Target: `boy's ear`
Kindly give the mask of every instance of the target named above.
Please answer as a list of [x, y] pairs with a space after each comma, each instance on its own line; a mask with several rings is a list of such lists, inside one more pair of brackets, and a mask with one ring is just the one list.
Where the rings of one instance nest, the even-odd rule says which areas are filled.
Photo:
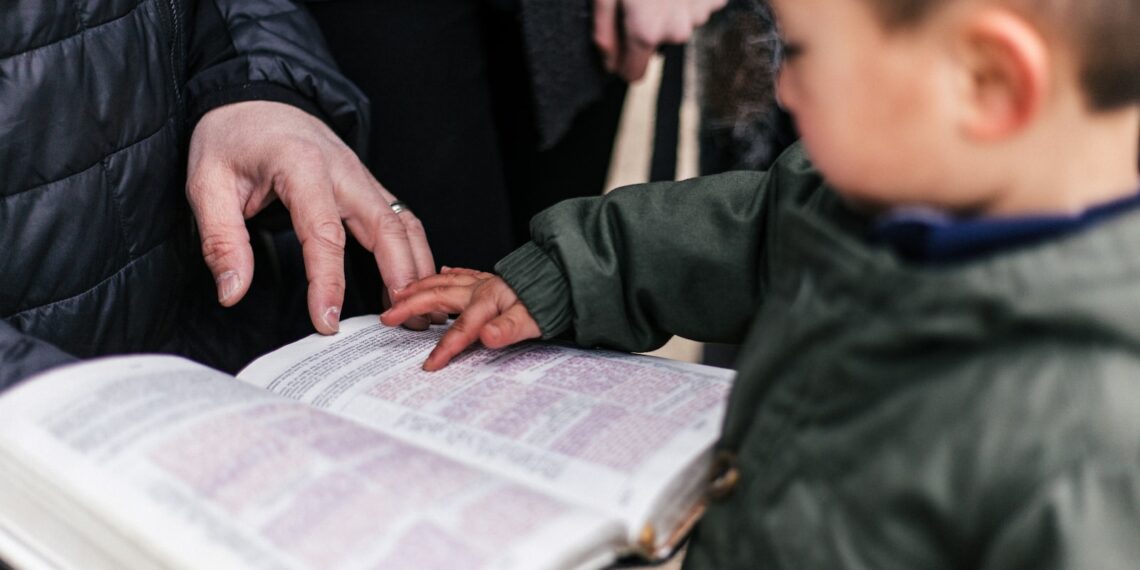
[[963, 39], [965, 43], [966, 102], [967, 112], [963, 120], [966, 134], [978, 140], [989, 141], [1001, 139], [1017, 133], [1032, 122], [1042, 108], [1048, 92], [1050, 78], [1049, 51], [1044, 39], [1032, 24], [1016, 14], [999, 6], [988, 6], [981, 9], [965, 23]]

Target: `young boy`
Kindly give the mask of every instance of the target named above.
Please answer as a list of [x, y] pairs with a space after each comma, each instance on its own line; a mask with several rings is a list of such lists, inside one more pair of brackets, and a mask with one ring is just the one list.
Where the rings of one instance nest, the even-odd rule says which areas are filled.
[[688, 569], [1140, 568], [1140, 177], [1137, 172], [1140, 96], [1140, 2], [1130, 0], [773, 0], [787, 46], [778, 95], [795, 117], [804, 140], [765, 174], [741, 173], [624, 189], [603, 198], [564, 202], [533, 221], [533, 241], [498, 263], [500, 277], [457, 269], [429, 278], [404, 291], [382, 320], [390, 326], [431, 311], [463, 312], [424, 366], [435, 370], [476, 339], [494, 348], [529, 338], [572, 335], [576, 342], [642, 352], [676, 334], [707, 341], [745, 340], [720, 447], [720, 470], [710, 487], [711, 504], [686, 557]]

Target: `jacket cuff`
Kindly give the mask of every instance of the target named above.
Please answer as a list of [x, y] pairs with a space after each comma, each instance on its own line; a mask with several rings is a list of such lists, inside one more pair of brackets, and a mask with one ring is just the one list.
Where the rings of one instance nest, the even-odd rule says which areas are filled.
[[0, 392], [8, 389], [26, 379], [39, 373], [54, 367], [75, 362], [76, 358], [47, 343], [20, 333], [0, 320]]
[[335, 130], [328, 118], [315, 103], [291, 89], [269, 81], [254, 81], [217, 90], [199, 95], [190, 109], [189, 124], [191, 133], [205, 113], [222, 106], [243, 101], [270, 101], [292, 105], [318, 118]]
[[557, 337], [571, 328], [573, 317], [569, 285], [560, 266], [534, 242], [529, 242], [495, 264], [495, 271], [511, 286], [537, 323], [545, 339]]

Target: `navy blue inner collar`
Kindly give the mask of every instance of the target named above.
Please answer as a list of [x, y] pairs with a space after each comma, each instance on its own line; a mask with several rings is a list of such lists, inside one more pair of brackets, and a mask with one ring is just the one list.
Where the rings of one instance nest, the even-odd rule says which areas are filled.
[[1140, 189], [1135, 194], [1094, 207], [1080, 214], [958, 219], [930, 210], [899, 210], [885, 215], [873, 225], [869, 237], [872, 242], [885, 243], [907, 260], [928, 263], [950, 263], [972, 259], [1003, 250], [1036, 243], [1052, 237], [1081, 230], [1113, 216], [1140, 207]]

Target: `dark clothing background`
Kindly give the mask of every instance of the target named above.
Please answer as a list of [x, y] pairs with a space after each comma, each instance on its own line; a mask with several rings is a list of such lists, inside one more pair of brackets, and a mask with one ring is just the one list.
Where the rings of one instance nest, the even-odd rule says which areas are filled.
[[[598, 194], [603, 190], [626, 85], [615, 77], [604, 81], [601, 98], [575, 116], [569, 128], [551, 147], [541, 150], [539, 120], [536, 115], [534, 62], [529, 57], [519, 8], [515, 3], [483, 0], [342, 0], [309, 2], [309, 8], [325, 35], [331, 52], [345, 75], [359, 86], [372, 101], [371, 144], [364, 159], [378, 180], [408, 205], [424, 223], [437, 264], [490, 270], [495, 262], [529, 237], [528, 220], [542, 209], [565, 198]], [[356, 247], [349, 265], [352, 272], [345, 315], [378, 309], [380, 285], [372, 256]]]
[[[737, 170], [768, 170], [777, 157], [797, 139], [798, 135], [790, 116], [778, 107], [775, 95], [780, 43], [771, 9], [765, 0], [730, 0], [725, 9], [715, 13], [697, 35], [693, 45], [697, 62], [700, 112], [700, 175], [708, 175]], [[739, 355], [739, 346], [734, 344], [706, 343], [703, 349], [702, 363], [731, 368]]]
[[275, 263], [262, 254], [249, 298], [236, 310], [222, 310], [217, 303], [214, 283], [203, 262], [185, 195], [185, 166], [189, 136], [195, 120], [210, 109], [241, 100], [271, 100], [294, 104], [322, 118], [352, 145], [363, 148], [368, 120], [366, 99], [336, 71], [312, 21], [296, 3], [286, 0], [177, 0], [90, 0], [64, 3], [35, 0], [6, 0], [0, 12], [0, 355], [0, 390], [48, 367], [78, 358], [146, 351], [181, 354], [231, 372], [256, 355], [282, 344], [279, 325], [305, 312], [281, 311], [271, 269]]

